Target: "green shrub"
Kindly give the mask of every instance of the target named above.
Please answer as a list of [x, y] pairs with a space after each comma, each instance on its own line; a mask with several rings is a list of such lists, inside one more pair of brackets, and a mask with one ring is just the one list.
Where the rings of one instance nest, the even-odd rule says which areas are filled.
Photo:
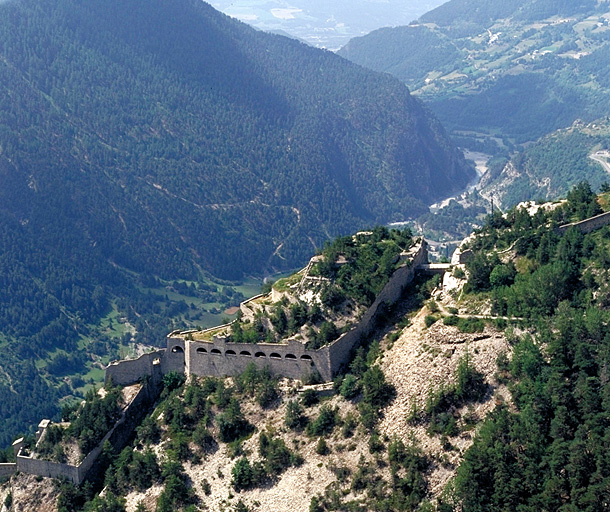
[[339, 393], [346, 399], [350, 399], [354, 398], [360, 394], [361, 390], [361, 385], [359, 379], [354, 374], [348, 373], [345, 377], [339, 389]]
[[370, 454], [382, 452], [384, 446], [381, 440], [377, 431], [373, 431], [369, 438], [368, 446]]
[[306, 425], [308, 421], [307, 417], [304, 415], [304, 411], [302, 406], [297, 400], [292, 400], [287, 403], [284, 424], [289, 428], [293, 430], [302, 430]]
[[320, 502], [320, 498], [316, 496], [313, 496], [310, 501], [309, 512], [324, 512], [324, 509]]
[[326, 441], [323, 437], [320, 437], [317, 443], [315, 448], [315, 452], [320, 455], [326, 455], [330, 453], [330, 450]]
[[164, 390], [168, 393], [180, 387], [185, 383], [186, 377], [184, 373], [180, 373], [176, 371], [170, 371], [163, 376], [163, 382]]
[[216, 442], [212, 434], [209, 430], [204, 423], [198, 424], [193, 433], [192, 439], [194, 443], [198, 446], [205, 452], [209, 452], [213, 451], [216, 446]]
[[438, 317], [433, 315], [426, 315], [425, 320], [424, 318], [425, 324], [425, 326], [428, 328], [432, 326], [438, 319]]
[[349, 438], [353, 436], [354, 431], [358, 424], [356, 419], [352, 413], [349, 411], [345, 418], [341, 427], [341, 432], [344, 438]]
[[430, 393], [426, 403], [425, 412], [429, 419], [430, 425], [428, 430], [430, 434], [441, 434], [453, 437], [459, 433], [456, 419], [450, 411], [455, 407], [459, 407], [471, 401], [479, 401], [484, 397], [488, 389], [483, 375], [470, 364], [469, 356], [467, 353], [459, 362], [455, 382]]
[[439, 412], [431, 415], [427, 432], [431, 435], [434, 434], [438, 434], [453, 437], [459, 434], [459, 431], [455, 417], [450, 412]]
[[266, 380], [261, 383], [256, 393], [256, 401], [261, 407], [266, 408], [276, 401], [279, 396], [277, 384], [277, 379], [269, 379], [271, 380]]
[[234, 512], [250, 512], [250, 510], [242, 500], [240, 499], [236, 505], [234, 510], [236, 511]]
[[219, 379], [215, 383], [216, 387], [213, 396], [214, 401], [219, 409], [224, 409], [228, 406], [232, 399], [234, 391], [232, 387], [226, 387], [224, 380]]
[[153, 444], [159, 441], [161, 432], [159, 426], [156, 421], [149, 416], [147, 416], [142, 422], [140, 426], [136, 428], [137, 435], [139, 440], [144, 444]]
[[294, 455], [287, 447], [283, 439], [275, 437], [271, 431], [262, 432], [259, 438], [259, 453], [264, 459], [264, 467], [267, 475], [271, 477], [277, 476], [290, 466], [295, 464], [297, 460]]
[[443, 318], [443, 322], [445, 325], [452, 326], [457, 326], [459, 323], [460, 318], [454, 315], [452, 315]]
[[246, 420], [242, 412], [238, 401], [233, 398], [230, 402], [225, 412], [224, 412], [217, 417], [217, 423], [219, 431], [219, 437], [222, 442], [228, 443], [246, 437], [254, 430], [254, 426]]
[[269, 367], [259, 369], [252, 361], [241, 374], [235, 378], [236, 387], [239, 392], [251, 396], [255, 396], [258, 403], [261, 407], [267, 407], [279, 396], [277, 386], [278, 379], [273, 376]]
[[478, 333], [483, 332], [485, 327], [485, 323], [482, 319], [470, 317], [465, 319], [460, 317], [458, 324], [458, 328], [460, 332], [469, 333]]
[[196, 497], [192, 489], [187, 482], [188, 478], [184, 471], [184, 469], [180, 463], [171, 459], [164, 463], [161, 470], [161, 474], [164, 481], [164, 489], [157, 501], [156, 512], [173, 512], [196, 502]]
[[364, 395], [363, 400], [375, 407], [381, 408], [388, 404], [395, 394], [394, 388], [389, 384], [388, 384], [382, 371], [379, 366], [375, 365], [370, 367], [364, 374], [362, 379], [363, 395]]
[[265, 472], [261, 462], [250, 463], [247, 457], [243, 457], [236, 462], [231, 471], [232, 478], [231, 482], [231, 486], [237, 491], [248, 489], [255, 487], [261, 483], [265, 477]]
[[84, 512], [125, 512], [125, 499], [121, 497], [118, 497], [111, 492], [107, 492], [103, 497], [98, 495], [84, 507]]
[[319, 401], [319, 396], [317, 392], [313, 389], [306, 389], [301, 396], [301, 402], [305, 407], [309, 407], [318, 403]]
[[314, 437], [331, 434], [337, 422], [337, 409], [332, 409], [327, 405], [323, 405], [320, 409], [318, 417], [312, 422], [307, 425], [307, 435]]

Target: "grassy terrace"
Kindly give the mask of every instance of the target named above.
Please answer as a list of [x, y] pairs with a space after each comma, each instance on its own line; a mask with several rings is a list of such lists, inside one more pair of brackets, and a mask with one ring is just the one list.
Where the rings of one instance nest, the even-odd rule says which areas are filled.
[[273, 288], [279, 292], [283, 292], [290, 291], [291, 287], [296, 284], [300, 282], [303, 276], [303, 275], [297, 272], [285, 278], [280, 279], [274, 283]]
[[226, 326], [222, 325], [215, 328], [208, 329], [203, 331], [198, 331], [186, 332], [186, 334], [180, 334], [180, 336], [186, 339], [191, 339], [197, 341], [201, 341], [212, 342], [214, 336], [220, 336], [218, 335], [228, 334], [229, 331]]
[[403, 256], [413, 247], [412, 232], [378, 227], [372, 231], [339, 238], [327, 244], [321, 255], [316, 256], [307, 267], [307, 273], [313, 278], [304, 283], [306, 290], [302, 290], [297, 286], [303, 279], [305, 272], [301, 271], [279, 279], [273, 286], [273, 291], [290, 294], [291, 298], [284, 296], [279, 300], [273, 301], [271, 294], [257, 296], [249, 301], [250, 311], [229, 326], [225, 324], [208, 330], [183, 331], [178, 335], [187, 340], [212, 342], [215, 336], [227, 336], [232, 343], [282, 343], [285, 339], [294, 337], [302, 341], [308, 348], [315, 349], [332, 342], [353, 323], [360, 313], [369, 307], [395, 270], [405, 263]]

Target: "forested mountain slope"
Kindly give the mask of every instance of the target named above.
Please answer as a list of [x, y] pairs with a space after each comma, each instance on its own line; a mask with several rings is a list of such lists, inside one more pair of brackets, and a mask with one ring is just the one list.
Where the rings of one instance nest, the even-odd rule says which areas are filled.
[[610, 113], [610, 98], [607, 68], [610, 34], [610, 5], [594, 0], [562, 1], [508, 0], [476, 1], [453, 0], [427, 13], [409, 26], [381, 29], [361, 38], [352, 39], [338, 54], [375, 70], [388, 72], [403, 80], [419, 97], [428, 101], [431, 108], [454, 134], [469, 135], [472, 147], [485, 136], [503, 138], [506, 145], [534, 140], [556, 129], [566, 127], [579, 118], [589, 121]]
[[306, 235], [319, 242], [331, 233], [363, 223], [398, 218], [420, 211], [426, 202], [460, 187], [470, 175], [439, 127], [396, 81], [361, 70], [329, 54], [277, 36], [263, 35], [199, 2], [46, 2], [26, 1], [2, 5], [2, 69], [3, 99], [2, 156], [6, 175], [2, 199], [20, 198], [5, 209], [30, 230], [38, 229], [37, 214], [71, 212], [61, 221], [77, 229], [102, 257], [136, 270], [192, 275], [199, 266], [217, 275], [231, 276], [262, 269], [279, 245], [283, 245], [271, 263], [292, 265], [312, 250]]
[[565, 202], [542, 206], [533, 215], [522, 208], [512, 210], [506, 215], [494, 214], [471, 244], [474, 256], [469, 265], [469, 286], [473, 297], [488, 299], [493, 314], [524, 318], [526, 329], [513, 338], [513, 359], [498, 359], [499, 374], [503, 375], [512, 395], [512, 407], [502, 405], [491, 414], [478, 432], [473, 446], [466, 453], [455, 480], [454, 506], [442, 509], [479, 512], [502, 510], [562, 510], [595, 511], [606, 509], [610, 483], [610, 472], [607, 464], [609, 392], [607, 373], [610, 341], [606, 327], [609, 319], [608, 285], [610, 228], [606, 226], [585, 235], [573, 227], [560, 235], [555, 228], [558, 224], [583, 219], [608, 207], [608, 194], [596, 197], [583, 182], [569, 193]]
[[[170, 371], [163, 379], [164, 389], [154, 411], [137, 428], [133, 445], [115, 454], [108, 446], [101, 464], [108, 468], [103, 479], [77, 487], [67, 482], [56, 484], [18, 474], [0, 488], [0, 499], [29, 510], [38, 510], [45, 491], [47, 511], [100, 512], [263, 510], [440, 512], [553, 511], [605, 511], [610, 487], [608, 448], [610, 440], [609, 322], [610, 318], [610, 226], [594, 221], [597, 229], [584, 233], [576, 226], [558, 230], [563, 224], [578, 222], [609, 210], [610, 192], [598, 196], [582, 181], [561, 202], [530, 204], [488, 216], [484, 226], [461, 245], [471, 251], [468, 263], [457, 265], [443, 278], [415, 279], [370, 337], [366, 337], [343, 374], [335, 377], [333, 397], [315, 386], [302, 389], [297, 381], [279, 381], [267, 370], [252, 365], [233, 378], [189, 378]], [[57, 460], [72, 443], [80, 444], [121, 393], [108, 388], [104, 408], [93, 406], [103, 400], [90, 392], [85, 405], [68, 413], [71, 426], [53, 425], [36, 449], [49, 460]], [[346, 247], [347, 240], [337, 240], [333, 248]]]
[[578, 122], [568, 128], [556, 131], [542, 138], [507, 160], [498, 159], [482, 179], [480, 185], [484, 195], [492, 193], [503, 208], [514, 206], [520, 202], [532, 199], [552, 200], [564, 196], [574, 186], [586, 178], [594, 189], [607, 189], [607, 184], [610, 180], [609, 172], [610, 124], [607, 117], [587, 124]]
[[[3, 360], [0, 376], [0, 442], [7, 443], [11, 434], [58, 410], [55, 398], [71, 392], [77, 385], [65, 376], [107, 361], [108, 351], [116, 347], [115, 335], [150, 344], [168, 327], [170, 316], [197, 308], [178, 299], [187, 285], [201, 297], [220, 293], [220, 287], [205, 288], [204, 275], [228, 278], [296, 266], [329, 237], [364, 225], [402, 219], [423, 209], [426, 203], [465, 185], [472, 173], [439, 124], [399, 81], [364, 70], [334, 55], [282, 37], [260, 33], [196, 0], [21, 1], [0, 3], [0, 344]], [[159, 278], [172, 283], [173, 291], [153, 294]], [[104, 329], [113, 336], [101, 336], [99, 317], [105, 317]]]

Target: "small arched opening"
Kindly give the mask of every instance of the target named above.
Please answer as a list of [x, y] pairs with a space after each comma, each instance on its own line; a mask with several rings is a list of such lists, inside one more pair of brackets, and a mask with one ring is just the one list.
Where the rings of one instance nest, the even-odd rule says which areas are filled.
[[281, 355], [278, 353], [271, 353], [269, 357], [272, 359], [281, 359]]
[[285, 360], [286, 359], [296, 360], [298, 358], [293, 354], [286, 354], [285, 356]]
[[256, 352], [254, 357], [259, 358], [266, 358], [266, 354], [262, 352]]
[[233, 350], [227, 350], [225, 353], [225, 355], [230, 356], [235, 356], [237, 355], [235, 351]]
[[251, 357], [252, 357], [252, 354], [250, 352], [246, 351], [241, 351], [240, 354], [240, 356]]
[[201, 348], [197, 348], [196, 352], [202, 354], [207, 353], [207, 350], [205, 348], [199, 347]]
[[308, 355], [307, 356], [306, 354], [301, 356], [301, 360], [312, 361], [312, 357]]
[[173, 352], [171, 353], [184, 353], [184, 349], [180, 346], [174, 346], [171, 351]]
[[221, 351], [218, 349], [213, 349], [209, 352], [212, 354], [217, 355], [221, 355]]

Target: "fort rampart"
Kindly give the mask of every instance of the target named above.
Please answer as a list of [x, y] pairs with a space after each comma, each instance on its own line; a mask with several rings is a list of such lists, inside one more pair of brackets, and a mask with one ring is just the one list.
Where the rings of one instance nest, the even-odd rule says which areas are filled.
[[388, 306], [397, 301], [406, 286], [412, 281], [417, 267], [427, 261], [427, 251], [426, 244], [423, 240], [408, 253], [408, 263], [396, 270], [376, 299], [356, 325], [328, 346], [315, 350], [308, 350], [302, 342], [291, 339], [283, 343], [263, 343], [251, 344], [227, 342], [224, 337], [215, 337], [210, 341], [185, 340], [185, 333], [173, 333], [168, 336], [163, 368], [184, 371], [187, 375], [208, 376], [231, 376], [240, 374], [252, 362], [259, 367], [269, 367], [274, 374], [299, 379], [317, 370], [324, 381], [330, 381], [337, 372], [347, 364], [353, 351], [364, 337], [370, 334], [373, 329], [382, 304]]
[[584, 234], [588, 233], [605, 226], [610, 224], [610, 212], [607, 212], [600, 214], [582, 221], [566, 224], [558, 227], [558, 232], [563, 233], [572, 227], [574, 227], [580, 231]]
[[15, 463], [0, 463], [0, 479], [8, 477], [17, 472], [17, 464]]
[[156, 379], [160, 379], [164, 372], [162, 367], [165, 350], [161, 349], [156, 351], [144, 354], [136, 359], [113, 362], [107, 366], [105, 376], [106, 382], [110, 382], [115, 385], [124, 386], [133, 384], [146, 377]]
[[[86, 456], [78, 465], [74, 465], [38, 459], [31, 455], [25, 455], [22, 447], [16, 457], [16, 463], [0, 465], [0, 476], [7, 476], [17, 471], [45, 477], [58, 478], [65, 478], [76, 484], [82, 483], [88, 476], [99, 473], [96, 463], [104, 448], [105, 443], [109, 442], [115, 451], [121, 450], [128, 442], [136, 426], [149, 406], [154, 402], [160, 390], [160, 382], [151, 377], [143, 382], [137, 392], [125, 407], [120, 419], [93, 450], [89, 452]], [[38, 437], [38, 442], [44, 439], [45, 433], [43, 430]], [[100, 472], [105, 468], [99, 468]]]
[[[316, 370], [324, 381], [330, 381], [337, 372], [347, 364], [351, 355], [362, 339], [374, 329], [376, 320], [384, 305], [389, 306], [398, 300], [404, 289], [412, 280], [418, 266], [427, 262], [427, 243], [422, 239], [420, 243], [411, 249], [407, 255], [408, 263], [397, 269], [376, 299], [356, 325], [328, 346], [315, 350], [308, 350], [302, 342], [292, 339], [282, 343], [260, 343], [252, 344], [228, 342], [226, 338], [216, 336], [210, 341], [188, 340], [188, 332], [175, 331], [168, 336], [166, 349], [144, 354], [137, 359], [115, 362], [107, 367], [106, 378], [115, 384], [126, 385], [136, 382], [145, 377], [152, 377], [172, 371], [200, 376], [233, 376], [243, 372], [251, 362], [261, 368], [268, 367], [275, 374], [299, 380]], [[248, 304], [244, 309], [251, 311], [252, 306]]]
[[[397, 269], [373, 303], [354, 327], [329, 345], [316, 350], [308, 350], [300, 340], [290, 339], [283, 343], [263, 343], [249, 344], [228, 342], [226, 338], [214, 337], [212, 341], [188, 340], [188, 332], [173, 332], [166, 339], [166, 348], [144, 354], [135, 359], [113, 362], [106, 368], [106, 381], [116, 385], [126, 386], [141, 382], [141, 387], [126, 406], [120, 419], [95, 448], [77, 465], [73, 465], [38, 459], [25, 453], [22, 440], [15, 442], [16, 463], [0, 464], [0, 478], [9, 476], [18, 471], [45, 477], [65, 478], [77, 484], [103, 470], [96, 465], [107, 441], [117, 451], [123, 448], [128, 442], [136, 425], [158, 396], [161, 386], [163, 375], [171, 371], [183, 372], [188, 375], [207, 376], [230, 376], [240, 374], [252, 362], [261, 367], [268, 367], [275, 374], [297, 379], [317, 371], [324, 381], [330, 381], [348, 362], [353, 352], [365, 336], [369, 335], [375, 327], [378, 316], [399, 299], [405, 288], [413, 279], [418, 266], [427, 262], [427, 247], [423, 238], [420, 243], [411, 249], [407, 257], [408, 262]], [[43, 420], [37, 436], [37, 443], [43, 440], [49, 421]]]

